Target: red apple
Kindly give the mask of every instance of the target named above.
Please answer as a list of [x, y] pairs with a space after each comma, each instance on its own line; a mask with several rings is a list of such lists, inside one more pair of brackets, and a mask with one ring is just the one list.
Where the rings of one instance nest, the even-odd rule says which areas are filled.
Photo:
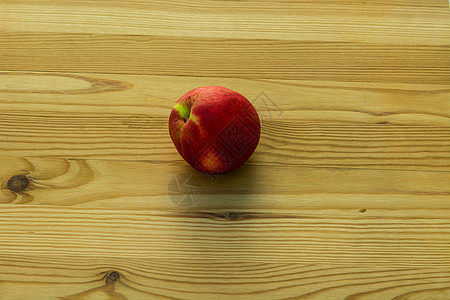
[[236, 169], [246, 162], [257, 147], [260, 137], [260, 120], [256, 110], [250, 102], [242, 95], [225, 87], [215, 86], [207, 86], [194, 89], [182, 96], [177, 102], [171, 112], [169, 120], [169, 128], [170, 136], [176, 148], [185, 161], [189, 163], [192, 167], [204, 173], [215, 174], [225, 173]]

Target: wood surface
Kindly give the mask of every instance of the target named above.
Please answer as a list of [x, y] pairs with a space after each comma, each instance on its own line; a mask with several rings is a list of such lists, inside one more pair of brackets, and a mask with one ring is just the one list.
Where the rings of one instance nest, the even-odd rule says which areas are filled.
[[[450, 14], [447, 0], [359, 0], [237, 1], [1, 0], [0, 13], [0, 299], [403, 299], [450, 299]], [[262, 121], [261, 142], [251, 159], [239, 170], [219, 177], [198, 174], [181, 159], [171, 142], [167, 126], [169, 113], [176, 100], [190, 89], [205, 85], [222, 85], [241, 92], [255, 104]]]

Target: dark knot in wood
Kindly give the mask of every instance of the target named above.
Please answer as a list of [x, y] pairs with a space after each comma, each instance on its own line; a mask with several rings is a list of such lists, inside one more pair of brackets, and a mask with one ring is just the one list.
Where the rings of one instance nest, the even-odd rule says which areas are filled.
[[120, 277], [121, 276], [119, 272], [113, 271], [111, 272], [107, 275], [107, 280], [113, 281], [113, 282], [117, 281]]
[[237, 219], [239, 215], [237, 214], [239, 213], [231, 212], [227, 215], [227, 219], [232, 220], [233, 220]]
[[8, 180], [7, 184], [7, 188], [12, 191], [17, 193], [22, 191], [26, 189], [27, 188], [29, 184], [29, 180], [27, 176], [23, 175], [15, 175]]

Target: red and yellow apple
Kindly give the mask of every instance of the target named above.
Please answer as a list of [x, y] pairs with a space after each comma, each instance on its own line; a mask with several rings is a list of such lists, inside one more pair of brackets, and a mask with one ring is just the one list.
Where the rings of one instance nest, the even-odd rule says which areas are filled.
[[224, 87], [216, 86], [207, 86], [194, 89], [183, 95], [177, 102], [171, 112], [169, 120], [169, 128], [170, 136], [177, 150], [184, 160], [194, 168], [202, 172], [212, 174], [219, 174], [228, 172], [238, 168], [247, 161], [257, 147], [260, 137], [260, 120], [257, 112], [253, 105], [241, 94]]

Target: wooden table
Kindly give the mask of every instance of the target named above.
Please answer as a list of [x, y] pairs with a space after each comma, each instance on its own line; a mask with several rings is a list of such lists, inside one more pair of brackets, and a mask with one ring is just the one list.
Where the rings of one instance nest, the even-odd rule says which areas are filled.
[[[0, 1], [0, 299], [423, 299], [450, 299], [450, 29], [448, 0], [388, 0], [211, 1], [77, 0], [69, 1], [4, 0]], [[241, 92], [253, 102], [262, 120], [262, 137], [256, 152], [244, 166], [231, 174], [220, 176], [202, 176], [184, 162], [174, 148], [168, 134], [168, 116], [177, 98], [194, 87], [219, 84]]]

